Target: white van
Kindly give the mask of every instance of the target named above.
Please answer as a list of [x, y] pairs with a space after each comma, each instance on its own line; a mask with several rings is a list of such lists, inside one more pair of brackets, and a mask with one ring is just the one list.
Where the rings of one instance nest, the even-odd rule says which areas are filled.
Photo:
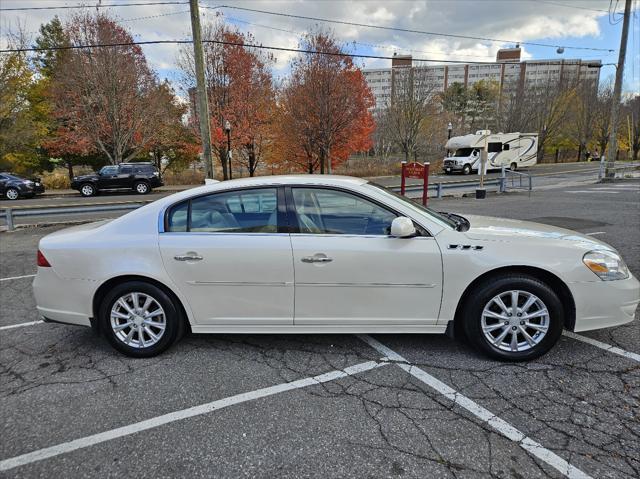
[[501, 169], [503, 165], [513, 170], [523, 167], [535, 165], [537, 160], [538, 135], [534, 133], [503, 133], [491, 134], [491, 130], [480, 130], [473, 134], [450, 138], [446, 144], [446, 148], [448, 155], [444, 160], [444, 170], [447, 175], [453, 172], [461, 172], [465, 174], [480, 170], [481, 152], [487, 145], [488, 152], [487, 161], [487, 170]]

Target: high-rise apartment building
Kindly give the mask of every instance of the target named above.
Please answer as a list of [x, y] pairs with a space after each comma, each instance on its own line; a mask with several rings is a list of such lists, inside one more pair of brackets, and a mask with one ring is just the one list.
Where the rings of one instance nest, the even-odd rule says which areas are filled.
[[412, 67], [417, 76], [418, 72], [430, 90], [434, 92], [442, 92], [456, 82], [468, 87], [481, 80], [494, 81], [499, 85], [502, 94], [509, 94], [518, 90], [563, 81], [582, 81], [591, 83], [597, 88], [601, 64], [600, 60], [560, 59], [520, 61], [521, 49], [517, 47], [497, 51], [496, 63], [438, 64], [425, 66], [415, 65], [411, 56], [397, 55], [393, 58], [391, 68], [371, 69], [362, 70], [365, 78], [375, 98], [377, 110], [383, 108], [388, 104], [392, 94], [395, 72]]

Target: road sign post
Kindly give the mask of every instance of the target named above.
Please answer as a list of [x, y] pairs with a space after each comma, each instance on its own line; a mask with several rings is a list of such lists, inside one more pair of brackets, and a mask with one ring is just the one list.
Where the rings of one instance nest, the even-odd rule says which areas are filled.
[[404, 197], [406, 190], [406, 178], [423, 179], [423, 189], [422, 204], [426, 206], [428, 202], [428, 187], [430, 163], [426, 162], [422, 164], [415, 162], [409, 163], [402, 161], [401, 188], [401, 193]]

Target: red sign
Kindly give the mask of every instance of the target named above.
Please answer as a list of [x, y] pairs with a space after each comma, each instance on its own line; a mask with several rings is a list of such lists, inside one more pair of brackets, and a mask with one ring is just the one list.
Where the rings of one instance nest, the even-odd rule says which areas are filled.
[[406, 186], [406, 178], [423, 179], [423, 191], [422, 204], [427, 206], [428, 196], [429, 162], [422, 164], [415, 162], [410, 163], [402, 162], [401, 190], [401, 194], [405, 196]]
[[406, 178], [411, 178], [422, 179], [424, 175], [425, 166], [424, 166], [419, 163], [413, 162], [405, 165], [404, 168]]

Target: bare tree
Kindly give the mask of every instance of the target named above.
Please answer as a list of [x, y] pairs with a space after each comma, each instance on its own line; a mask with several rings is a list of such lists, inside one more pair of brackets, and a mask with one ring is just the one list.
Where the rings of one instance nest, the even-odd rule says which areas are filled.
[[594, 139], [601, 155], [605, 152], [608, 144], [611, 106], [613, 99], [613, 83], [611, 78], [610, 80], [600, 86], [592, 113], [592, 119], [594, 123]]
[[569, 137], [578, 145], [577, 160], [580, 161], [586, 151], [588, 143], [593, 135], [595, 122], [593, 114], [598, 100], [597, 95], [597, 91], [593, 83], [588, 81], [578, 84], [575, 90], [575, 97], [569, 106], [569, 119], [566, 130]]
[[410, 157], [417, 157], [418, 138], [423, 123], [432, 111], [432, 106], [436, 98], [435, 93], [436, 84], [433, 72], [425, 68], [403, 67], [395, 67], [392, 72], [392, 89], [386, 109], [385, 123], [394, 142], [403, 153], [405, 157], [405, 161], [409, 161]]

